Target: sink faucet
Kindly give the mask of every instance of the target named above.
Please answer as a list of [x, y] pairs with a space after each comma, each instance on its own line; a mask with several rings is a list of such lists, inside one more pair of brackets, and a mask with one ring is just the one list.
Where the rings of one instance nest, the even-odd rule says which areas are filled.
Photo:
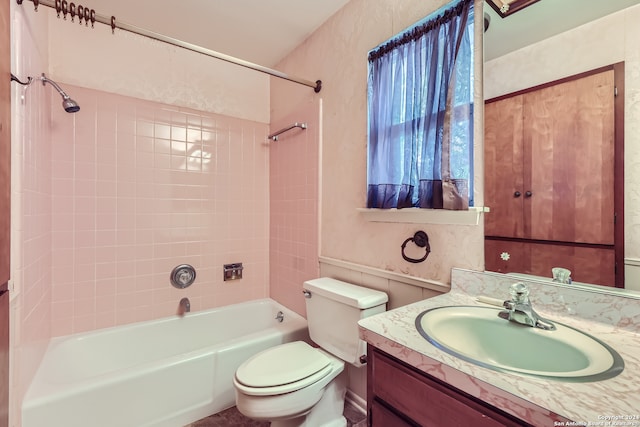
[[529, 299], [529, 290], [524, 283], [518, 282], [511, 286], [510, 291], [512, 299], [504, 302], [503, 305], [507, 310], [502, 311], [497, 315], [504, 319], [521, 324], [546, 330], [555, 330], [556, 328], [554, 324], [538, 315], [533, 308]]
[[188, 298], [185, 297], [180, 300], [179, 307], [179, 315], [183, 315], [186, 313], [190, 312], [190, 302]]

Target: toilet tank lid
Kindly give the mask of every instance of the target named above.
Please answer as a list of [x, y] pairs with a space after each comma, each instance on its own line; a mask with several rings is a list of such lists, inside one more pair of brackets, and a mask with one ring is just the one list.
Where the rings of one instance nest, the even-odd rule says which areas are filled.
[[307, 281], [303, 284], [304, 289], [323, 296], [360, 309], [365, 309], [384, 304], [388, 301], [388, 297], [386, 293], [381, 291], [355, 285], [332, 278], [325, 277]]

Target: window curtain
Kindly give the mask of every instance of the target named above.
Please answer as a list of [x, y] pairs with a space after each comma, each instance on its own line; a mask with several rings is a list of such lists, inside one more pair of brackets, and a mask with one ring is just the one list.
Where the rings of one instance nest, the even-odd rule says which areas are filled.
[[461, 0], [435, 18], [415, 26], [369, 53], [368, 97], [369, 127], [367, 208], [403, 208], [410, 207], [456, 209], [468, 209], [472, 192], [473, 113], [473, 0]]

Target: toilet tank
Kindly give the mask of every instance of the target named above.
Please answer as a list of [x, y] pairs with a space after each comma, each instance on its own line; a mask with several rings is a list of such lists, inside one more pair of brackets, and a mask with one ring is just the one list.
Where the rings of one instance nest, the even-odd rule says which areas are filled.
[[356, 366], [361, 366], [360, 356], [366, 355], [366, 343], [359, 338], [358, 321], [363, 318], [371, 316], [385, 311], [388, 298], [387, 293], [355, 285], [331, 278], [320, 278], [304, 282], [305, 297], [309, 332], [311, 340], [325, 350], [345, 361]]

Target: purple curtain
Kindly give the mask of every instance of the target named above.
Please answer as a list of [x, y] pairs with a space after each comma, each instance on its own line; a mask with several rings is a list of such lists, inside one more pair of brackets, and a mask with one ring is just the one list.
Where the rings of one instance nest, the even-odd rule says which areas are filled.
[[471, 204], [473, 168], [473, 0], [460, 0], [433, 18], [422, 21], [369, 53], [368, 96], [368, 183], [367, 208], [403, 208], [407, 207], [465, 209]]

